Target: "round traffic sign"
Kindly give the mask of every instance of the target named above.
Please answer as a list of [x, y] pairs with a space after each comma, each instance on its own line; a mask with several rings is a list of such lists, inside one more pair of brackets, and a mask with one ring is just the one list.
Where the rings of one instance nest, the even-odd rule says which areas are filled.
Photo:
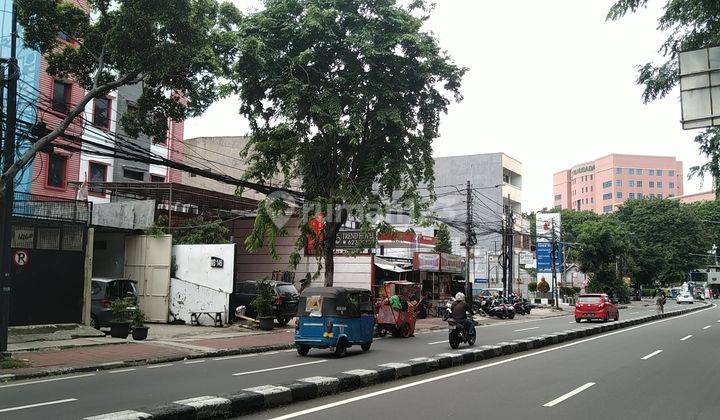
[[28, 264], [29, 262], [29, 251], [25, 249], [20, 249], [22, 250], [15, 250], [13, 253], [13, 261], [15, 265], [20, 266], [24, 266]]

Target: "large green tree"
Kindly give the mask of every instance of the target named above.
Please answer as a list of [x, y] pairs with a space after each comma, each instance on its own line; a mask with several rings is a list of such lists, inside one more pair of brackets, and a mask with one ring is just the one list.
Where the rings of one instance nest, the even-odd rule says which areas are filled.
[[[250, 122], [252, 132], [246, 155], [249, 160], [248, 178], [262, 181], [281, 175], [289, 186], [290, 179], [299, 182], [308, 202], [319, 204], [316, 209], [326, 214], [320, 235], [314, 235], [318, 260], [325, 267], [325, 284], [332, 287], [334, 274], [333, 258], [337, 233], [349, 217], [360, 220], [367, 229], [372, 222], [368, 214], [381, 213], [393, 197], [415, 216], [429, 203], [417, 191], [419, 185], [433, 185], [432, 141], [438, 136], [440, 117], [453, 99], [460, 100], [460, 83], [465, 70], [457, 65], [441, 50], [435, 37], [422, 28], [429, 12], [423, 1], [404, 2], [393, 0], [266, 0], [263, 10], [243, 20], [239, 33], [238, 56], [234, 79], [242, 103], [240, 111]], [[249, 250], [261, 246], [265, 237], [274, 238], [282, 229], [272, 223], [270, 213], [283, 210], [274, 201], [260, 204], [254, 233], [247, 242]], [[298, 239], [298, 249], [305, 245], [308, 231], [306, 217], [302, 225], [306, 227]]]
[[656, 280], [665, 283], [682, 282], [690, 270], [698, 267], [706, 261], [702, 258], [697, 256], [706, 253], [710, 246], [708, 232], [703, 226], [692, 206], [685, 205], [676, 200], [648, 199], [644, 200], [631, 200], [623, 204], [613, 216], [627, 233], [627, 239], [631, 245], [627, 251], [628, 258], [633, 261], [636, 283], [643, 285], [652, 285]]
[[[658, 21], [658, 29], [669, 34], [659, 50], [665, 61], [659, 64], [647, 63], [640, 66], [637, 81], [640, 85], [644, 85], [643, 99], [646, 103], [666, 96], [679, 83], [678, 51], [697, 49], [720, 44], [720, 3], [712, 0], [664, 0], [663, 12]], [[701, 151], [709, 160], [706, 164], [691, 168], [691, 174], [700, 176], [709, 175], [713, 178], [713, 187], [716, 192], [716, 196], [720, 197], [720, 130], [711, 128], [694, 138]], [[647, 6], [650, 0], [618, 0], [611, 8], [607, 16], [608, 20], [615, 20]]]
[[77, 123], [87, 104], [95, 98], [102, 97], [121, 86], [142, 83], [142, 93], [133, 112], [126, 113], [121, 122], [128, 133], [134, 135], [141, 132], [160, 138], [167, 132], [169, 120], [179, 121], [201, 113], [224, 92], [220, 87], [221, 76], [226, 75], [235, 59], [234, 53], [238, 42], [236, 28], [241, 16], [234, 6], [211, 0], [88, 0], [88, 10], [81, 7], [81, 2], [73, 0], [14, 0], [18, 20], [24, 29], [24, 43], [43, 54], [48, 63], [48, 73], [55, 78], [77, 81], [86, 91], [81, 100], [70, 105], [67, 114], [57, 126], [49, 127], [50, 131], [31, 146], [1, 177], [0, 195], [4, 192], [5, 180], [14, 177], [33, 157], [37, 152], [65, 133], [70, 125]]
[[627, 299], [627, 289], [623, 284], [621, 279], [624, 274], [621, 269], [621, 258], [628, 250], [627, 233], [616, 221], [606, 217], [595, 220], [588, 220], [579, 225], [577, 229], [577, 241], [581, 244], [576, 248], [575, 256], [580, 268], [590, 276], [590, 283], [588, 287], [590, 291], [609, 293], [623, 300]]
[[439, 252], [450, 253], [452, 252], [452, 246], [450, 233], [448, 228], [446, 224], [440, 223], [437, 228], [436, 232], [436, 236], [437, 242], [435, 247], [435, 251]]

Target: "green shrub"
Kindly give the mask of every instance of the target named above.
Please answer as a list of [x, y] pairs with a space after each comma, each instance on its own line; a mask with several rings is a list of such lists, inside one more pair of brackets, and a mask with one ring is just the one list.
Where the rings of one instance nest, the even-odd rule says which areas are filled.
[[113, 300], [109, 304], [111, 311], [113, 315], [113, 322], [117, 322], [119, 323], [126, 322], [130, 322], [132, 315], [131, 311], [129, 309], [135, 303], [133, 298], [127, 297]]
[[528, 291], [531, 292], [536, 292], [538, 287], [538, 283], [536, 282], [532, 282], [528, 283]]
[[272, 285], [269, 280], [266, 278], [261, 280], [257, 281], [257, 287], [258, 295], [251, 303], [251, 305], [256, 312], [258, 317], [272, 315], [272, 303], [275, 293]]

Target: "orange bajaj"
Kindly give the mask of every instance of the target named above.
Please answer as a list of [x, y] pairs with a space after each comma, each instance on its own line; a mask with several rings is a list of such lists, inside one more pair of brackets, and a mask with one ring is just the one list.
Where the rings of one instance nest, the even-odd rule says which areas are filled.
[[611, 320], [617, 321], [619, 318], [619, 312], [617, 307], [606, 294], [583, 294], [578, 297], [576, 302], [574, 314], [576, 322], [580, 323], [582, 319], [592, 320], [593, 319], [598, 319], [604, 322]]

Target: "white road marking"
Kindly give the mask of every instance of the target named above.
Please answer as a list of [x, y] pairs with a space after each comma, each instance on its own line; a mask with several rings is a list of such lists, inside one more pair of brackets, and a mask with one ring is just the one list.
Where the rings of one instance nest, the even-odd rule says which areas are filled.
[[692, 337], [694, 335], [688, 335], [684, 337], [680, 340], [682, 341], [685, 341]]
[[449, 341], [447, 340], [441, 340], [443, 341], [439, 341], [427, 343], [429, 345], [434, 345], [443, 343], [447, 343]]
[[109, 371], [108, 373], [110, 374], [114, 374], [123, 373], [134, 371], [137, 369], [135, 368], [128, 368], [130, 369], [125, 369]]
[[254, 357], [258, 355], [258, 353], [253, 353], [251, 354], [243, 354], [239, 355], [227, 356], [215, 358], [211, 359], [214, 361], [219, 361], [235, 359], [242, 358]]
[[647, 360], [661, 353], [664, 350], [657, 350], [641, 358], [641, 360]]
[[251, 371], [246, 372], [234, 373], [233, 376], [241, 376], [253, 374], [266, 372], [285, 369], [303, 366], [316, 364], [326, 362], [329, 360], [324, 359], [316, 361], [309, 362], [296, 364], [281, 366], [270, 368]]
[[631, 312], [633, 313], [629, 313], [628, 315], [632, 315], [639, 314], [639, 312]]
[[0, 385], [0, 388], [6, 388], [22, 386], [41, 383], [52, 382], [58, 381], [65, 380], [77, 379], [86, 377], [95, 376], [95, 373], [89, 373], [91, 374], [75, 375], [76, 376], [60, 377], [40, 380], [29, 382], [14, 383], [5, 385]]
[[514, 332], [519, 332], [532, 330], [537, 329], [541, 328], [539, 327], [532, 327], [530, 328], [526, 328], [514, 330]]
[[161, 364], [157, 365], [152, 365], [147, 367], [147, 369], [152, 369], [168, 367], [173, 366], [173, 364]]
[[277, 354], [280, 352], [278, 351], [269, 351], [271, 352], [260, 353], [263, 355], [272, 355]]
[[31, 408], [45, 406], [65, 403], [70, 402], [77, 401], [77, 399], [73, 398], [65, 399], [40, 403], [21, 406], [13, 407], [2, 409], [0, 409], [0, 413], [7, 412], [16, 411]]
[[708, 326], [703, 327], [703, 330], [706, 330], [712, 327], [711, 325], [706, 325]]
[[203, 359], [200, 359], [202, 360], [197, 360], [187, 361], [183, 363], [187, 365], [193, 364], [196, 364], [203, 363], [207, 360]]
[[553, 400], [543, 405], [543, 407], [552, 407], [574, 396], [591, 387], [596, 384], [593, 382], [589, 382]]
[[528, 358], [537, 356], [586, 343], [592, 341], [624, 333], [638, 329], [700, 313], [707, 310], [716, 308], [718, 306], [713, 304], [713, 306], [706, 309], [702, 309], [694, 312], [669, 318], [659, 320], [592, 337], [551, 348], [529, 353], [487, 364], [429, 378], [366, 394], [361, 395], [343, 400], [314, 407], [274, 418], [270, 420], [286, 420], [322, 411], [390, 393], [442, 380], [460, 375], [464, 375], [468, 373], [485, 369]]

